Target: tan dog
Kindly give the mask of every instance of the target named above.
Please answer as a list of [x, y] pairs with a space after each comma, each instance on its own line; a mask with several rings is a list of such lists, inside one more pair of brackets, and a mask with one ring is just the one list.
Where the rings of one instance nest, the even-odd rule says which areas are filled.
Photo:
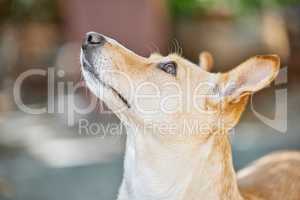
[[194, 200], [202, 199], [206, 200], [225, 199], [300, 199], [300, 153], [281, 153], [268, 156], [240, 174], [241, 180], [237, 180], [232, 161], [231, 148], [228, 137], [228, 131], [236, 125], [247, 103], [249, 95], [265, 87], [272, 82], [278, 73], [280, 62], [276, 55], [257, 56], [249, 59], [228, 73], [213, 73], [207, 72], [211, 65], [206, 63], [204, 69], [175, 54], [164, 57], [155, 53], [148, 58], [140, 57], [113, 40], [97, 33], [91, 32], [86, 35], [82, 48], [81, 58], [83, 75], [90, 90], [107, 104], [126, 126], [127, 130], [127, 138], [123, 180], [119, 193], [119, 200]]

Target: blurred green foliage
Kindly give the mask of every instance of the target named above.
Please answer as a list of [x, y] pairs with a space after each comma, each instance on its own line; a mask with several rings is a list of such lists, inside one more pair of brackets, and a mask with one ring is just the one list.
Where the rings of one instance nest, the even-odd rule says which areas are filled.
[[21, 23], [25, 21], [50, 21], [55, 22], [60, 19], [59, 18], [57, 3], [57, 1], [53, 0], [0, 0], [0, 22]]
[[203, 15], [211, 13], [212, 11], [216, 12], [218, 11], [225, 10], [230, 13], [234, 15], [239, 15], [248, 14], [252, 12], [256, 12], [266, 8], [276, 8], [284, 6], [292, 5], [300, 3], [300, 0], [221, 0], [168, 0], [169, 5], [171, 10], [172, 17], [190, 17], [196, 15]]

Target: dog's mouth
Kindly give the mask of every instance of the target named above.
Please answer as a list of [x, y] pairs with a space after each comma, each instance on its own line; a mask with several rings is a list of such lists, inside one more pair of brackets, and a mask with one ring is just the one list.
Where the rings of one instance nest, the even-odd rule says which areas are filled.
[[125, 104], [128, 109], [132, 107], [131, 106], [126, 98], [118, 92], [115, 88], [108, 84], [103, 81], [99, 76], [99, 75], [93, 66], [84, 59], [83, 58], [82, 63], [83, 70], [87, 71], [90, 75], [94, 78], [104, 87], [111, 90], [116, 96], [118, 98]]

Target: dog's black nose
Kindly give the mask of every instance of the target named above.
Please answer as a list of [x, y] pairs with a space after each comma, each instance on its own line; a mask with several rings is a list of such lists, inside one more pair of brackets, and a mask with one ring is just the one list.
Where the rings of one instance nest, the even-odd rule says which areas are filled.
[[98, 33], [94, 32], [88, 32], [85, 37], [84, 41], [83, 42], [82, 48], [85, 49], [89, 46], [102, 46], [105, 42], [105, 37]]
[[105, 40], [105, 39], [101, 34], [94, 32], [91, 32], [87, 33], [86, 37], [87, 43], [92, 44], [98, 44], [98, 45], [103, 43]]

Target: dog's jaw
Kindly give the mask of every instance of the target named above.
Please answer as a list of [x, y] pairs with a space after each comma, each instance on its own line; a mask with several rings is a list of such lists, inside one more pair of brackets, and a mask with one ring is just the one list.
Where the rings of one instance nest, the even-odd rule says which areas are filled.
[[[91, 63], [86, 59], [84, 54], [82, 50], [81, 51], [80, 58], [81, 64], [81, 68], [83, 75], [85, 81], [88, 87], [93, 93], [95, 95], [100, 98], [104, 100], [108, 99], [109, 103], [107, 103], [109, 107], [113, 108], [111, 100], [117, 101], [117, 104], [120, 104], [121, 101], [125, 108], [126, 106], [129, 110], [131, 106], [126, 98], [118, 91], [112, 86], [108, 83], [105, 82], [101, 77], [102, 74], [104, 74], [103, 71], [108, 68], [112, 65], [111, 60], [104, 55], [99, 56], [98, 55], [94, 62], [95, 63]], [[109, 99], [105, 96], [109, 96], [110, 99]]]

